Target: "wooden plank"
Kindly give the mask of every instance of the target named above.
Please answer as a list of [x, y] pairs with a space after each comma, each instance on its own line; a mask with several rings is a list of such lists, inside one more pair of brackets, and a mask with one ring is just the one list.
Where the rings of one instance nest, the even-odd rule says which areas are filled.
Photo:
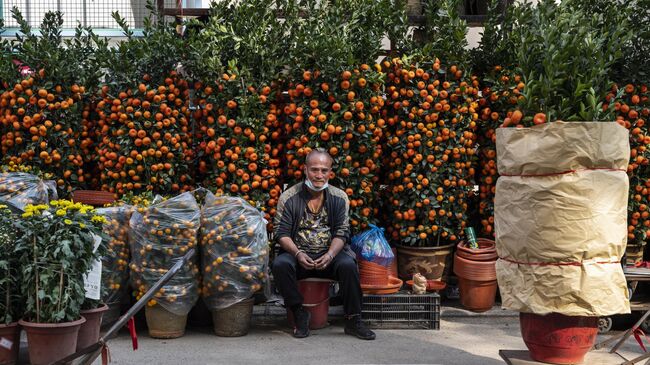
[[[499, 350], [499, 354], [507, 365], [542, 365], [548, 363], [538, 362], [531, 359], [528, 350]], [[587, 365], [610, 365], [623, 363], [626, 360], [621, 356], [617, 354], [611, 354], [605, 351], [589, 351], [585, 357], [583, 364]]]

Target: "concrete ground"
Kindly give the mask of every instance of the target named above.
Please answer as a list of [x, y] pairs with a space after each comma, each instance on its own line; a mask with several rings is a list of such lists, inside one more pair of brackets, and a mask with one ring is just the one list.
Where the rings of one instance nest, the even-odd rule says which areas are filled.
[[[251, 331], [246, 337], [228, 338], [214, 336], [210, 327], [202, 326], [190, 327], [184, 337], [171, 340], [158, 340], [149, 338], [142, 322], [138, 324], [139, 348], [136, 352], [131, 349], [131, 340], [126, 332], [121, 332], [119, 337], [108, 341], [113, 364], [185, 364], [349, 364], [433, 364], [490, 365], [504, 364], [498, 353], [499, 349], [526, 349], [520, 334], [518, 314], [496, 308], [483, 314], [475, 314], [453, 306], [458, 303], [443, 303], [442, 316], [440, 330], [391, 329], [376, 330], [377, 337], [376, 341], [362, 341], [343, 334], [340, 307], [332, 307], [330, 313], [331, 325], [324, 329], [313, 331], [310, 337], [303, 339], [293, 338], [287, 325], [283, 309], [275, 307], [256, 306]], [[630, 338], [620, 352], [629, 358], [641, 355], [641, 350], [634, 340]], [[614, 331], [627, 329], [636, 317], [632, 315], [616, 321]], [[608, 336], [600, 336], [601, 341]]]

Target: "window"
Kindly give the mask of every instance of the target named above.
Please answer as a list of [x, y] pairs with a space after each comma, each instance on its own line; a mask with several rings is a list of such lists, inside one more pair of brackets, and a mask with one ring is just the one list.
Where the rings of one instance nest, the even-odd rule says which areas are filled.
[[[117, 10], [133, 29], [142, 28], [143, 19], [149, 15], [149, 10], [145, 8], [146, 0], [0, 0], [0, 13], [5, 22], [5, 27], [14, 28], [18, 26], [11, 13], [12, 7], [17, 7], [32, 27], [38, 28], [46, 12], [51, 11], [62, 11], [64, 18], [63, 28], [70, 29], [75, 28], [78, 22], [85, 26], [90, 26], [95, 29], [120, 29], [112, 17], [111, 13]], [[167, 0], [171, 5], [175, 0]]]
[[[467, 22], [472, 25], [479, 25], [485, 21], [489, 6], [490, 0], [463, 0], [461, 3], [460, 13]], [[512, 0], [500, 0], [499, 9], [500, 11], [504, 11], [505, 7], [512, 3]]]

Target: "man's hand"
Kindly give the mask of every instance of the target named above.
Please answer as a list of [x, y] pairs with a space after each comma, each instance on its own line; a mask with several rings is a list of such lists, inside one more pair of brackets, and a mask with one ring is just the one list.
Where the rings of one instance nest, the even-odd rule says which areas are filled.
[[315, 264], [314, 260], [312, 260], [310, 256], [305, 253], [301, 251], [296, 257], [297, 261], [303, 268], [307, 270], [311, 270], [315, 269]]
[[314, 261], [316, 270], [323, 270], [328, 267], [328, 265], [332, 262], [333, 258], [329, 252], [327, 252]]

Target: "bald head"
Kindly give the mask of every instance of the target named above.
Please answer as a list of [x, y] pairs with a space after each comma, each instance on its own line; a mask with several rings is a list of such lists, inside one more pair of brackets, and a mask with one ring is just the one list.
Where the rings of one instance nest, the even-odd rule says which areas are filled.
[[317, 148], [309, 152], [309, 153], [306, 157], [305, 161], [305, 165], [308, 166], [313, 165], [315, 161], [325, 159], [323, 162], [326, 160], [330, 167], [331, 167], [333, 163], [333, 159], [326, 150], [321, 148]]

